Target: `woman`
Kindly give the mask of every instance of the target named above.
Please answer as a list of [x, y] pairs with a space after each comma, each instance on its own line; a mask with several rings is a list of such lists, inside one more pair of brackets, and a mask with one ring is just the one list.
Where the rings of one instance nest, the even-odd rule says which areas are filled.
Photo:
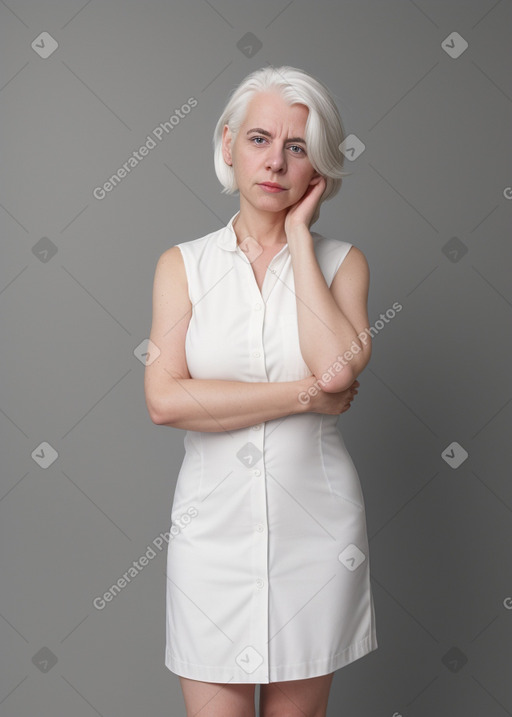
[[167, 627], [166, 666], [180, 676], [188, 715], [254, 716], [254, 687], [260, 683], [260, 715], [325, 715], [333, 672], [377, 648], [364, 505], [358, 475], [336, 425], [338, 416], [349, 408], [359, 385], [357, 378], [370, 359], [367, 306], [369, 270], [363, 253], [346, 241], [309, 232], [318, 217], [321, 202], [335, 195], [341, 184], [343, 130], [338, 111], [326, 87], [310, 75], [291, 67], [265, 68], [250, 74], [233, 93], [214, 131], [215, 171], [227, 194], [239, 190], [240, 209], [223, 229], [166, 250], [158, 260], [154, 283], [151, 339], [161, 353], [146, 366], [145, 387], [148, 410], [155, 424], [186, 429], [184, 458], [175, 490], [167, 561]]

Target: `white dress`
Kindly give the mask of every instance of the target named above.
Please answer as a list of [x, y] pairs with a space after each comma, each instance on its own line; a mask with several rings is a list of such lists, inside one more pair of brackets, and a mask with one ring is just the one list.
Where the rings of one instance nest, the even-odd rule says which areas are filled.
[[[167, 556], [166, 633], [165, 664], [173, 673], [196, 680], [227, 683], [265, 683], [317, 677], [342, 667], [377, 648], [364, 501], [358, 475], [337, 426], [338, 416], [308, 412], [268, 421], [242, 429], [213, 432], [186, 431], [184, 442], [186, 451], [176, 483]], [[300, 353], [291, 256], [287, 243], [271, 261], [260, 293], [248, 255], [237, 245], [232, 216], [227, 226], [201, 238], [178, 244], [184, 259], [193, 311], [186, 337], [186, 359], [191, 378], [266, 382], [291, 381], [311, 374]], [[351, 244], [312, 233], [317, 260], [329, 287]]]

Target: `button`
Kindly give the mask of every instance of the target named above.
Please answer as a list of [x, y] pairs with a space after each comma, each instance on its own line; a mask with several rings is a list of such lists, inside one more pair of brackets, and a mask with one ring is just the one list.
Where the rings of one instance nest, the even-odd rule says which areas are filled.
[[256, 303], [254, 306], [255, 311], [256, 310], [260, 310], [261, 309], [261, 305], [260, 303]]
[[256, 585], [259, 589], [263, 588], [264, 584], [264, 581], [261, 579], [257, 579], [256, 581]]
[[261, 533], [262, 531], [263, 533], [264, 528], [263, 524], [259, 523], [256, 526], [256, 530]]
[[260, 357], [260, 352], [256, 351], [255, 350], [252, 354], [252, 356], [257, 358]]
[[259, 469], [254, 469], [252, 472], [254, 476], [260, 476], [261, 472]]
[[257, 424], [252, 427], [254, 429], [252, 430], [257, 430], [261, 429], [262, 425], [261, 423], [259, 424]]

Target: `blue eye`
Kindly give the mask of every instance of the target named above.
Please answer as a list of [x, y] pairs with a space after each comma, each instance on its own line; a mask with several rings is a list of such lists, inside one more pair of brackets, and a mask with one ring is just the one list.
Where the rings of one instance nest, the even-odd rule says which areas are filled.
[[[290, 148], [295, 148], [300, 150], [300, 152], [296, 152], [294, 151], [291, 153], [296, 154], [302, 153], [305, 154], [305, 150], [301, 147], [298, 145], [290, 145]], [[261, 140], [266, 141], [266, 139], [262, 137], [258, 136], [254, 136], [256, 137], [252, 137], [249, 141], [254, 143], [256, 139], [257, 140]], [[257, 146], [261, 146], [260, 142], [256, 142]]]

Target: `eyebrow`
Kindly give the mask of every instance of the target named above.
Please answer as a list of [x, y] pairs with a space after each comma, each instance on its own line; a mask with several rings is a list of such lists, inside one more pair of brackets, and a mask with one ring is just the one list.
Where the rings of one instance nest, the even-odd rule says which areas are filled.
[[[272, 134], [267, 131], [261, 128], [253, 128], [249, 130], [248, 130], [246, 134], [248, 135], [253, 132], [257, 132], [258, 133], [266, 136], [270, 138], [272, 138]], [[289, 138], [285, 141], [290, 142], [300, 142], [306, 145], [306, 141], [303, 139], [299, 137], [295, 137], [293, 138]]]

